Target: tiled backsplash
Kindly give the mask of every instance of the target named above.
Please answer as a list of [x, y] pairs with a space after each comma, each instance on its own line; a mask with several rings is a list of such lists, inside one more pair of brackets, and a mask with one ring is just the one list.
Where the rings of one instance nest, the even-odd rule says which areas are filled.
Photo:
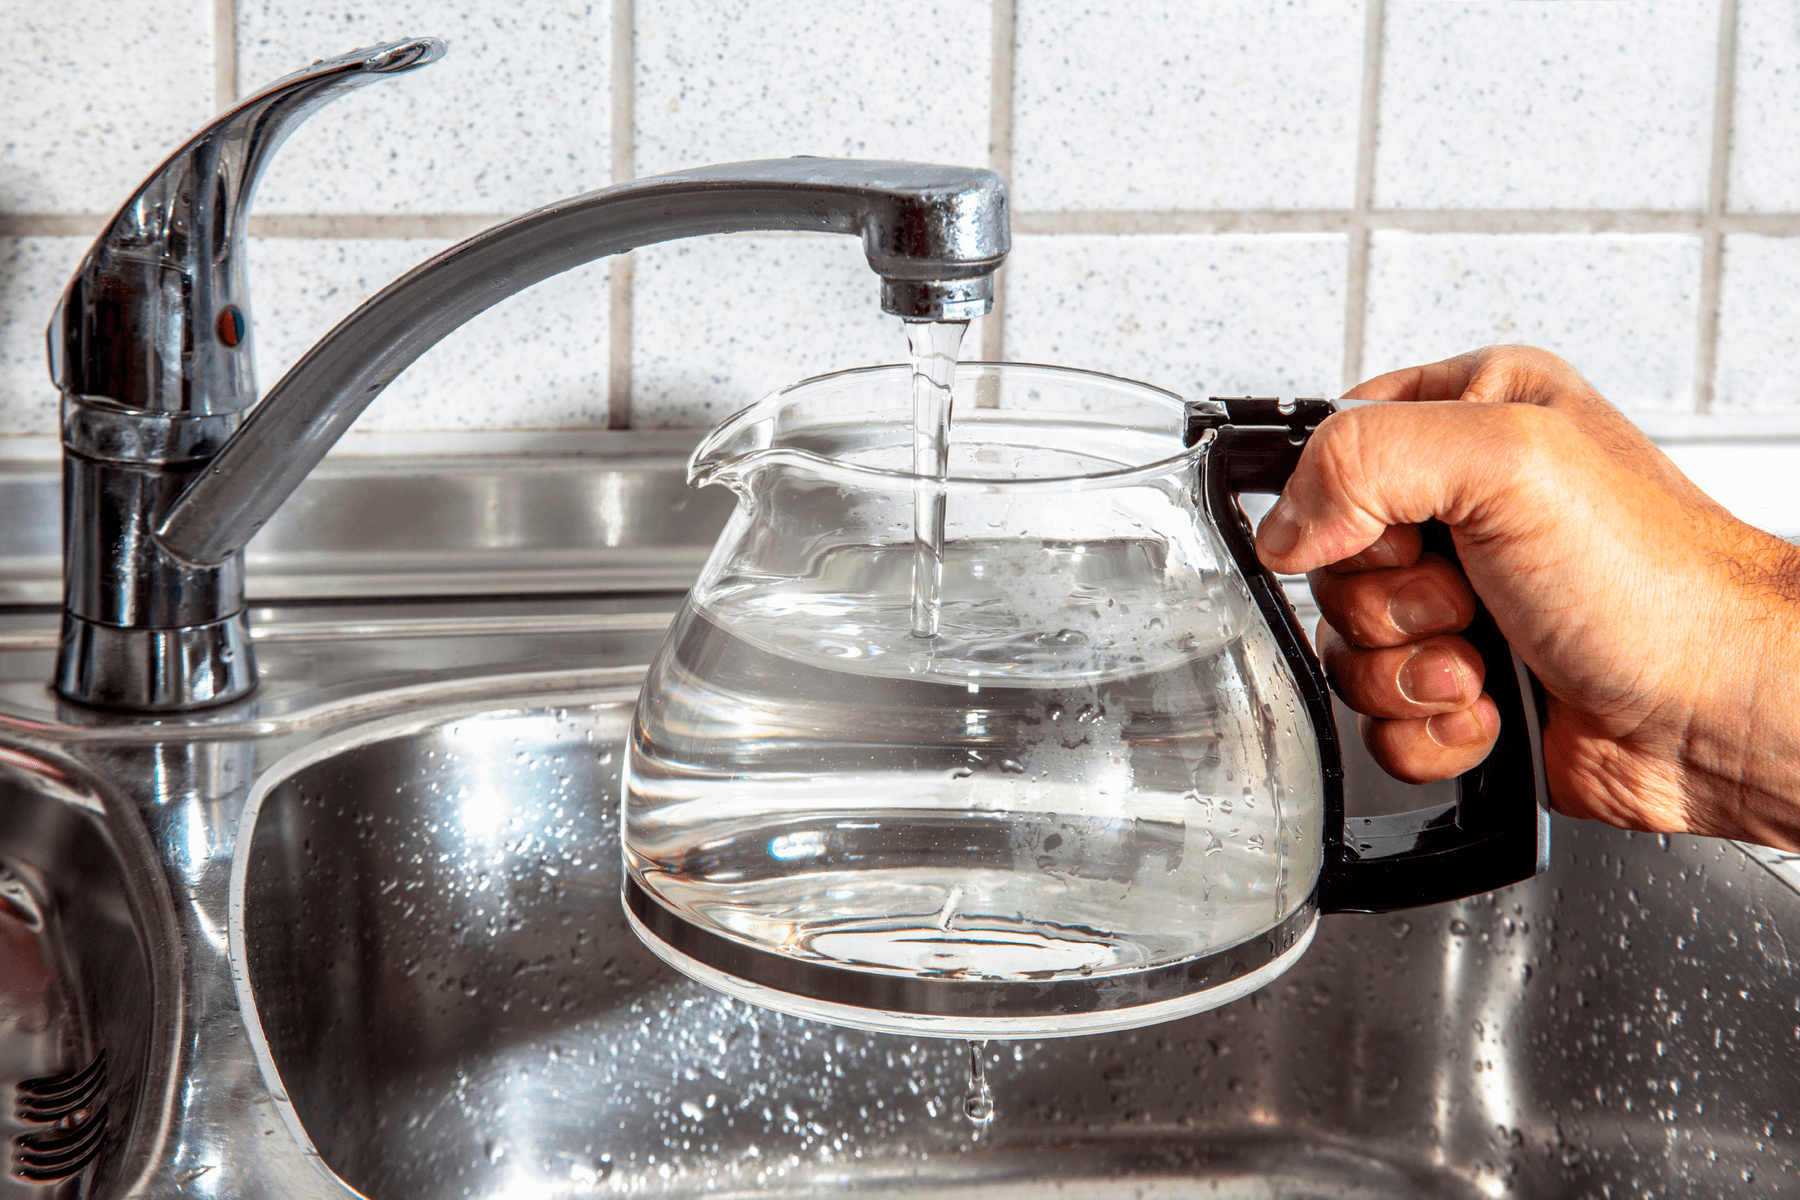
[[[8, 31], [0, 56], [0, 434], [48, 436], [56, 425], [41, 336], [56, 296], [101, 221], [161, 159], [223, 103], [309, 61], [373, 42], [429, 32], [451, 41], [447, 60], [415, 75], [358, 91], [314, 116], [276, 157], [257, 198], [250, 266], [263, 385], [362, 299], [424, 256], [505, 216], [619, 179], [713, 161], [793, 154], [912, 158], [995, 166], [1011, 179], [1017, 238], [998, 312], [969, 337], [968, 354], [1094, 366], [1190, 393], [1333, 393], [1360, 377], [1495, 341], [1531, 341], [1559, 351], [1640, 420], [1706, 430], [1757, 413], [1756, 428], [1800, 435], [1800, 1], [1759, 0], [1146, 2], [1061, 0], [584, 0], [558, 5], [401, 0], [346, 9], [297, 0], [0, 0]], [[362, 432], [703, 425], [774, 387], [810, 373], [902, 357], [905, 344], [854, 244], [840, 238], [792, 236], [701, 239], [589, 266], [518, 296], [451, 337], [384, 395], [356, 426]], [[32, 438], [0, 437], [1, 458]]]

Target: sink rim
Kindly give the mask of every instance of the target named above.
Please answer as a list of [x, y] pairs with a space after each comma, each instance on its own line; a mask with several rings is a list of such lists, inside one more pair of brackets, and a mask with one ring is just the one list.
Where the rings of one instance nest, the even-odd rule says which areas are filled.
[[[481, 681], [516, 685], [508, 688], [487, 687], [482, 697], [467, 697], [370, 719], [365, 714], [407, 704], [424, 694], [443, 695], [443, 688], [406, 688], [368, 695], [341, 707], [354, 718], [276, 760], [256, 777], [238, 817], [227, 896], [227, 954], [241, 1023], [261, 1077], [286, 1130], [323, 1181], [354, 1197], [362, 1195], [330, 1166], [313, 1141], [290, 1098], [264, 1032], [260, 1011], [249, 976], [245, 926], [245, 907], [250, 857], [256, 824], [265, 800], [296, 774], [310, 767], [371, 744], [412, 735], [462, 719], [528, 715], [561, 707], [582, 708], [635, 704], [641, 686], [642, 667], [555, 673], [548, 681], [544, 672]], [[609, 685], [571, 690], [569, 677], [607, 677]], [[559, 684], [539, 690], [515, 686], [534, 682]]]

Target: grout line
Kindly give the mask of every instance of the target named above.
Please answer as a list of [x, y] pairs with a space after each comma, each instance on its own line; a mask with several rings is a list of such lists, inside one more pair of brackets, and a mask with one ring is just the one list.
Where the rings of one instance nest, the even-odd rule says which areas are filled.
[[1363, 84], [1359, 116], [1354, 205], [1349, 221], [1346, 264], [1344, 341], [1342, 367], [1344, 391], [1361, 381], [1368, 301], [1368, 268], [1371, 233], [1370, 221], [1379, 121], [1385, 14], [1385, 0], [1367, 0]]
[[15, 213], [0, 215], [0, 237], [54, 237], [65, 236], [94, 238], [103, 230], [106, 218], [96, 214], [48, 214]]
[[214, 88], [213, 105], [215, 113], [223, 113], [237, 102], [238, 84], [237, 22], [236, 0], [212, 0]]
[[[611, 0], [611, 181], [615, 186], [635, 178], [635, 65], [634, 0]], [[608, 428], [622, 429], [631, 427], [634, 258], [629, 252], [613, 257], [609, 273]]]
[[1050, 235], [1095, 234], [1120, 235], [1240, 233], [1343, 233], [1359, 227], [1433, 234], [1700, 234], [1714, 224], [1726, 233], [1755, 233], [1773, 236], [1800, 236], [1800, 213], [1722, 214], [1715, 217], [1699, 211], [1645, 210], [1517, 210], [1495, 209], [1437, 210], [1372, 209], [1360, 216], [1354, 209], [1322, 210], [1123, 210], [1014, 213], [1014, 232]]
[[[1010, 190], [1013, 163], [1014, 57], [1016, 26], [1016, 0], [992, 0], [992, 28], [990, 66], [990, 124], [989, 167], [1005, 179]], [[1004, 360], [1006, 311], [1006, 272], [1004, 266], [995, 274], [993, 308], [983, 322], [981, 359], [996, 362]]]
[[1737, 0], [1722, 0], [1720, 9], [1711, 154], [1707, 210], [1702, 222], [1702, 254], [1694, 362], [1694, 411], [1706, 415], [1713, 410], [1722, 289], [1723, 249], [1735, 92], [1736, 41], [1738, 9]]
[[[1717, 214], [1662, 210], [1378, 210], [1370, 210], [1361, 221], [1370, 229], [1435, 234], [1677, 234], [1699, 236], [1710, 230], [1778, 237], [1800, 236], [1800, 213]], [[1013, 232], [1036, 235], [1125, 235], [1271, 233], [1345, 233], [1359, 222], [1354, 210], [1112, 210], [1013, 213]], [[252, 214], [251, 236], [306, 238], [362, 238], [467, 237], [517, 214], [493, 214]], [[110, 214], [0, 213], [0, 236], [97, 236]], [[804, 232], [759, 235], [773, 237], [823, 238], [839, 235]]]

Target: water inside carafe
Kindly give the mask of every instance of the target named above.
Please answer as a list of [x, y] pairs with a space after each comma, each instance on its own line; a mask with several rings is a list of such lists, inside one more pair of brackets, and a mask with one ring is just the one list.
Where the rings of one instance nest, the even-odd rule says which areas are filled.
[[[969, 558], [1030, 558], [1035, 576], [1058, 551], [1039, 545], [990, 547], [950, 543], [943, 625], [931, 654], [911, 653], [905, 548], [838, 549], [808, 584], [789, 581], [684, 606], [652, 677], [632, 735], [626, 803], [628, 866], [648, 890], [691, 922], [760, 947], [849, 966], [964, 978], [1042, 978], [1148, 968], [1236, 944], [1284, 918], [1317, 870], [1318, 761], [1304, 717], [1259, 695], [1253, 659], [1276, 655], [1269, 632], [1226, 595], [1150, 601], [1116, 620], [1144, 636], [1116, 644], [1058, 623], [987, 630], [953, 598]], [[1158, 561], [1145, 547], [1081, 548], [1114, 609], [1149, 592], [1129, 575]]]

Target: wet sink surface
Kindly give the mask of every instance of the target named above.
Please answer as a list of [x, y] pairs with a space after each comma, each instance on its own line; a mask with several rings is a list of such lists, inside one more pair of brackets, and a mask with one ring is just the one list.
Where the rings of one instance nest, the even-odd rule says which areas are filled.
[[1656, 839], [1559, 821], [1550, 873], [1479, 900], [1396, 915], [1328, 918], [1302, 964], [1264, 991], [1212, 1013], [1131, 1033], [987, 1047], [997, 1118], [981, 1129], [961, 1115], [967, 1066], [963, 1045], [859, 1033], [787, 1018], [719, 997], [663, 968], [629, 933], [618, 903], [617, 768], [632, 697], [617, 692], [590, 704], [398, 718], [340, 735], [279, 763], [254, 790], [234, 863], [232, 933], [248, 1024], [290, 1125], [346, 1183], [374, 1198], [784, 1193], [822, 1185], [916, 1194], [1297, 1197], [1771, 1195], [1794, 1183], [1800, 1064], [1793, 968], [1779, 927], [1800, 928], [1800, 897], [1733, 846], [1694, 839]]

